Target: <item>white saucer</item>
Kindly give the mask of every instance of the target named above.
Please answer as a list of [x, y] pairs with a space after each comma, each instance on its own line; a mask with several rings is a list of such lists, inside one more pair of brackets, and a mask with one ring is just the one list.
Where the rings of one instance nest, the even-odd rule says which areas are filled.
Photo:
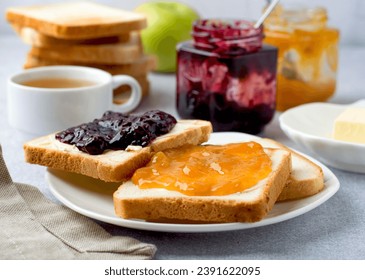
[[355, 103], [347, 105], [339, 105], [327, 103], [311, 103], [299, 106], [286, 111], [279, 116], [280, 125], [282, 129], [288, 137], [315, 155], [317, 159], [328, 165], [342, 170], [361, 173], [365, 173], [365, 144], [360, 144], [341, 141], [331, 138], [335, 118], [347, 108], [350, 106], [361, 107], [365, 107], [365, 100], [361, 100]]
[[[232, 223], [210, 224], [181, 224], [159, 223], [147, 222], [143, 220], [129, 220], [120, 218], [115, 216], [112, 198], [112, 194], [117, 188], [119, 184], [111, 183], [106, 183], [86, 176], [65, 172], [48, 169], [46, 173], [46, 179], [50, 187], [51, 192], [64, 204], [75, 211], [88, 217], [108, 223], [129, 228], [154, 231], [167, 232], [208, 232], [227, 231], [252, 228], [263, 226], [280, 222], [299, 216], [317, 207], [326, 201], [336, 193], [340, 185], [338, 179], [327, 167], [311, 158], [307, 157], [320, 165], [324, 172], [325, 185], [324, 190], [313, 196], [299, 200], [277, 203], [266, 217], [261, 221], [254, 223]], [[212, 133], [211, 140], [207, 143], [214, 144], [220, 144], [252, 140], [257, 137], [251, 135], [240, 133]]]

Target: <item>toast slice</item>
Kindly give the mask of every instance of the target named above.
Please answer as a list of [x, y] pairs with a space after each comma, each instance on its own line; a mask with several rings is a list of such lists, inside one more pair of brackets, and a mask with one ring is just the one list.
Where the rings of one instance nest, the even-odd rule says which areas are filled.
[[254, 222], [263, 219], [272, 208], [285, 185], [286, 181], [289, 176], [291, 169], [291, 161], [290, 152], [278, 149], [265, 149], [265, 152], [270, 156], [272, 163], [272, 171], [269, 176], [262, 180], [254, 186], [242, 192], [223, 196], [188, 196], [176, 191], [171, 191], [161, 188], [141, 189], [130, 181], [123, 183], [113, 195], [114, 206], [116, 215], [126, 219], [134, 218], [155, 221], [167, 220], [182, 221], [211, 222], [216, 222], [220, 223], [229, 222]]
[[212, 130], [210, 122], [197, 120], [180, 120], [170, 132], [157, 138], [148, 147], [130, 146], [125, 150], [113, 151], [108, 150], [100, 155], [90, 155], [80, 151], [72, 145], [62, 143], [55, 139], [55, 134], [44, 136], [30, 141], [24, 144], [25, 161], [29, 163], [81, 174], [109, 182], [118, 182], [128, 180], [135, 170], [145, 165], [150, 159], [154, 153], [168, 148], [179, 147], [186, 144], [191, 144], [196, 145], [207, 141]]
[[80, 45], [93, 45], [108, 44], [125, 42], [129, 42], [132, 33], [127, 33], [119, 34], [116, 36], [112, 36], [96, 38], [86, 39], [62, 39], [49, 36], [41, 33], [32, 28], [19, 26], [13, 24], [12, 27], [19, 36], [23, 41], [23, 42], [32, 46], [43, 47], [55, 47], [59, 46]]
[[140, 35], [136, 36], [133, 36], [129, 42], [125, 43], [95, 45], [76, 45], [48, 47], [39, 47], [33, 46], [29, 53], [32, 56], [53, 60], [62, 61], [71, 61], [80, 63], [101, 64], [113, 64], [111, 65], [120, 64], [130, 64], [139, 59], [143, 56], [143, 50], [140, 39]]
[[6, 19], [13, 25], [28, 27], [32, 28], [43, 34], [57, 38], [70, 39], [85, 39], [112, 36], [123, 33], [128, 33], [135, 30], [141, 30], [147, 26], [146, 18], [141, 14], [123, 10], [91, 2], [72, 2], [49, 4], [8, 8], [6, 12]]
[[113, 64], [95, 64], [84, 62], [77, 62], [70, 60], [60, 60], [38, 57], [28, 54], [26, 61], [23, 67], [26, 69], [44, 66], [61, 65], [74, 65], [90, 67], [98, 68], [108, 72], [112, 75], [116, 75], [121, 74], [130, 75], [134, 77], [141, 76], [156, 68], [156, 59], [152, 56], [144, 55], [129, 64], [121, 64], [117, 65]]
[[266, 148], [277, 148], [286, 150], [291, 152], [292, 162], [292, 171], [286, 184], [283, 190], [278, 199], [278, 201], [282, 201], [302, 198], [313, 195], [321, 191], [324, 187], [324, 177], [322, 169], [317, 165], [305, 157], [293, 151], [287, 147], [276, 141], [271, 139], [267, 139], [263, 138], [265, 139], [254, 140]]

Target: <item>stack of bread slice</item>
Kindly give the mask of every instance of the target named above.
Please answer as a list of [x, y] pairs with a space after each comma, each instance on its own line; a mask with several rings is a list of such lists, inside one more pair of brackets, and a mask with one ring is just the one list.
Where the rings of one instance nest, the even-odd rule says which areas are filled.
[[[139, 31], [146, 27], [146, 18], [140, 14], [90, 2], [77, 2], [72, 1], [63, 3], [9, 8], [6, 15], [8, 21], [23, 41], [31, 46], [23, 68], [30, 68], [53, 65], [78, 65], [98, 68], [106, 71], [113, 75], [123, 74], [132, 76], [140, 83], [144, 95], [148, 95], [149, 89], [148, 72], [154, 68], [155, 62], [153, 58], [144, 54], [141, 42]], [[117, 88], [115, 93], [119, 94], [129, 90], [125, 87]]]

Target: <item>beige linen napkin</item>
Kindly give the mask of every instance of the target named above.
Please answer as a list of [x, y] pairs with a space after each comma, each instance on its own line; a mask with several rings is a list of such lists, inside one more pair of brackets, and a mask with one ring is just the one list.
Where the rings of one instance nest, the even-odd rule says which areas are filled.
[[69, 259], [129, 259], [133, 260], [142, 259], [152, 259], [156, 250], [154, 245], [142, 243], [134, 238], [120, 236], [112, 236], [92, 220], [73, 211], [61, 205], [48, 201], [38, 189], [32, 186], [13, 182], [9, 174], [2, 155], [2, 150], [0, 145], [0, 259], [60, 259], [64, 260]]

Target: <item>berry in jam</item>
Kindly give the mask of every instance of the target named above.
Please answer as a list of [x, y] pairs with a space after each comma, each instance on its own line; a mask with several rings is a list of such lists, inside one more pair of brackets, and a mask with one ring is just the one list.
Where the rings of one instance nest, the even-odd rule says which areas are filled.
[[127, 115], [120, 113], [108, 111], [99, 119], [96, 119], [91, 122], [83, 124], [67, 129], [56, 134], [55, 138], [59, 141], [63, 143], [75, 145], [79, 150], [92, 155], [102, 154], [106, 149], [117, 150], [124, 150], [130, 145], [146, 147], [157, 137], [167, 133], [174, 127], [177, 121], [174, 117], [167, 113], [157, 110], [152, 110], [140, 115]]
[[255, 134], [259, 133], [272, 118], [275, 113], [277, 49], [267, 45], [262, 45], [262, 28], [254, 29], [250, 22], [240, 21], [201, 20], [196, 22], [193, 29], [194, 42], [184, 42], [178, 46], [177, 93], [176, 105], [179, 115], [183, 118], [195, 118], [208, 120], [212, 122], [214, 131], [240, 131]]

